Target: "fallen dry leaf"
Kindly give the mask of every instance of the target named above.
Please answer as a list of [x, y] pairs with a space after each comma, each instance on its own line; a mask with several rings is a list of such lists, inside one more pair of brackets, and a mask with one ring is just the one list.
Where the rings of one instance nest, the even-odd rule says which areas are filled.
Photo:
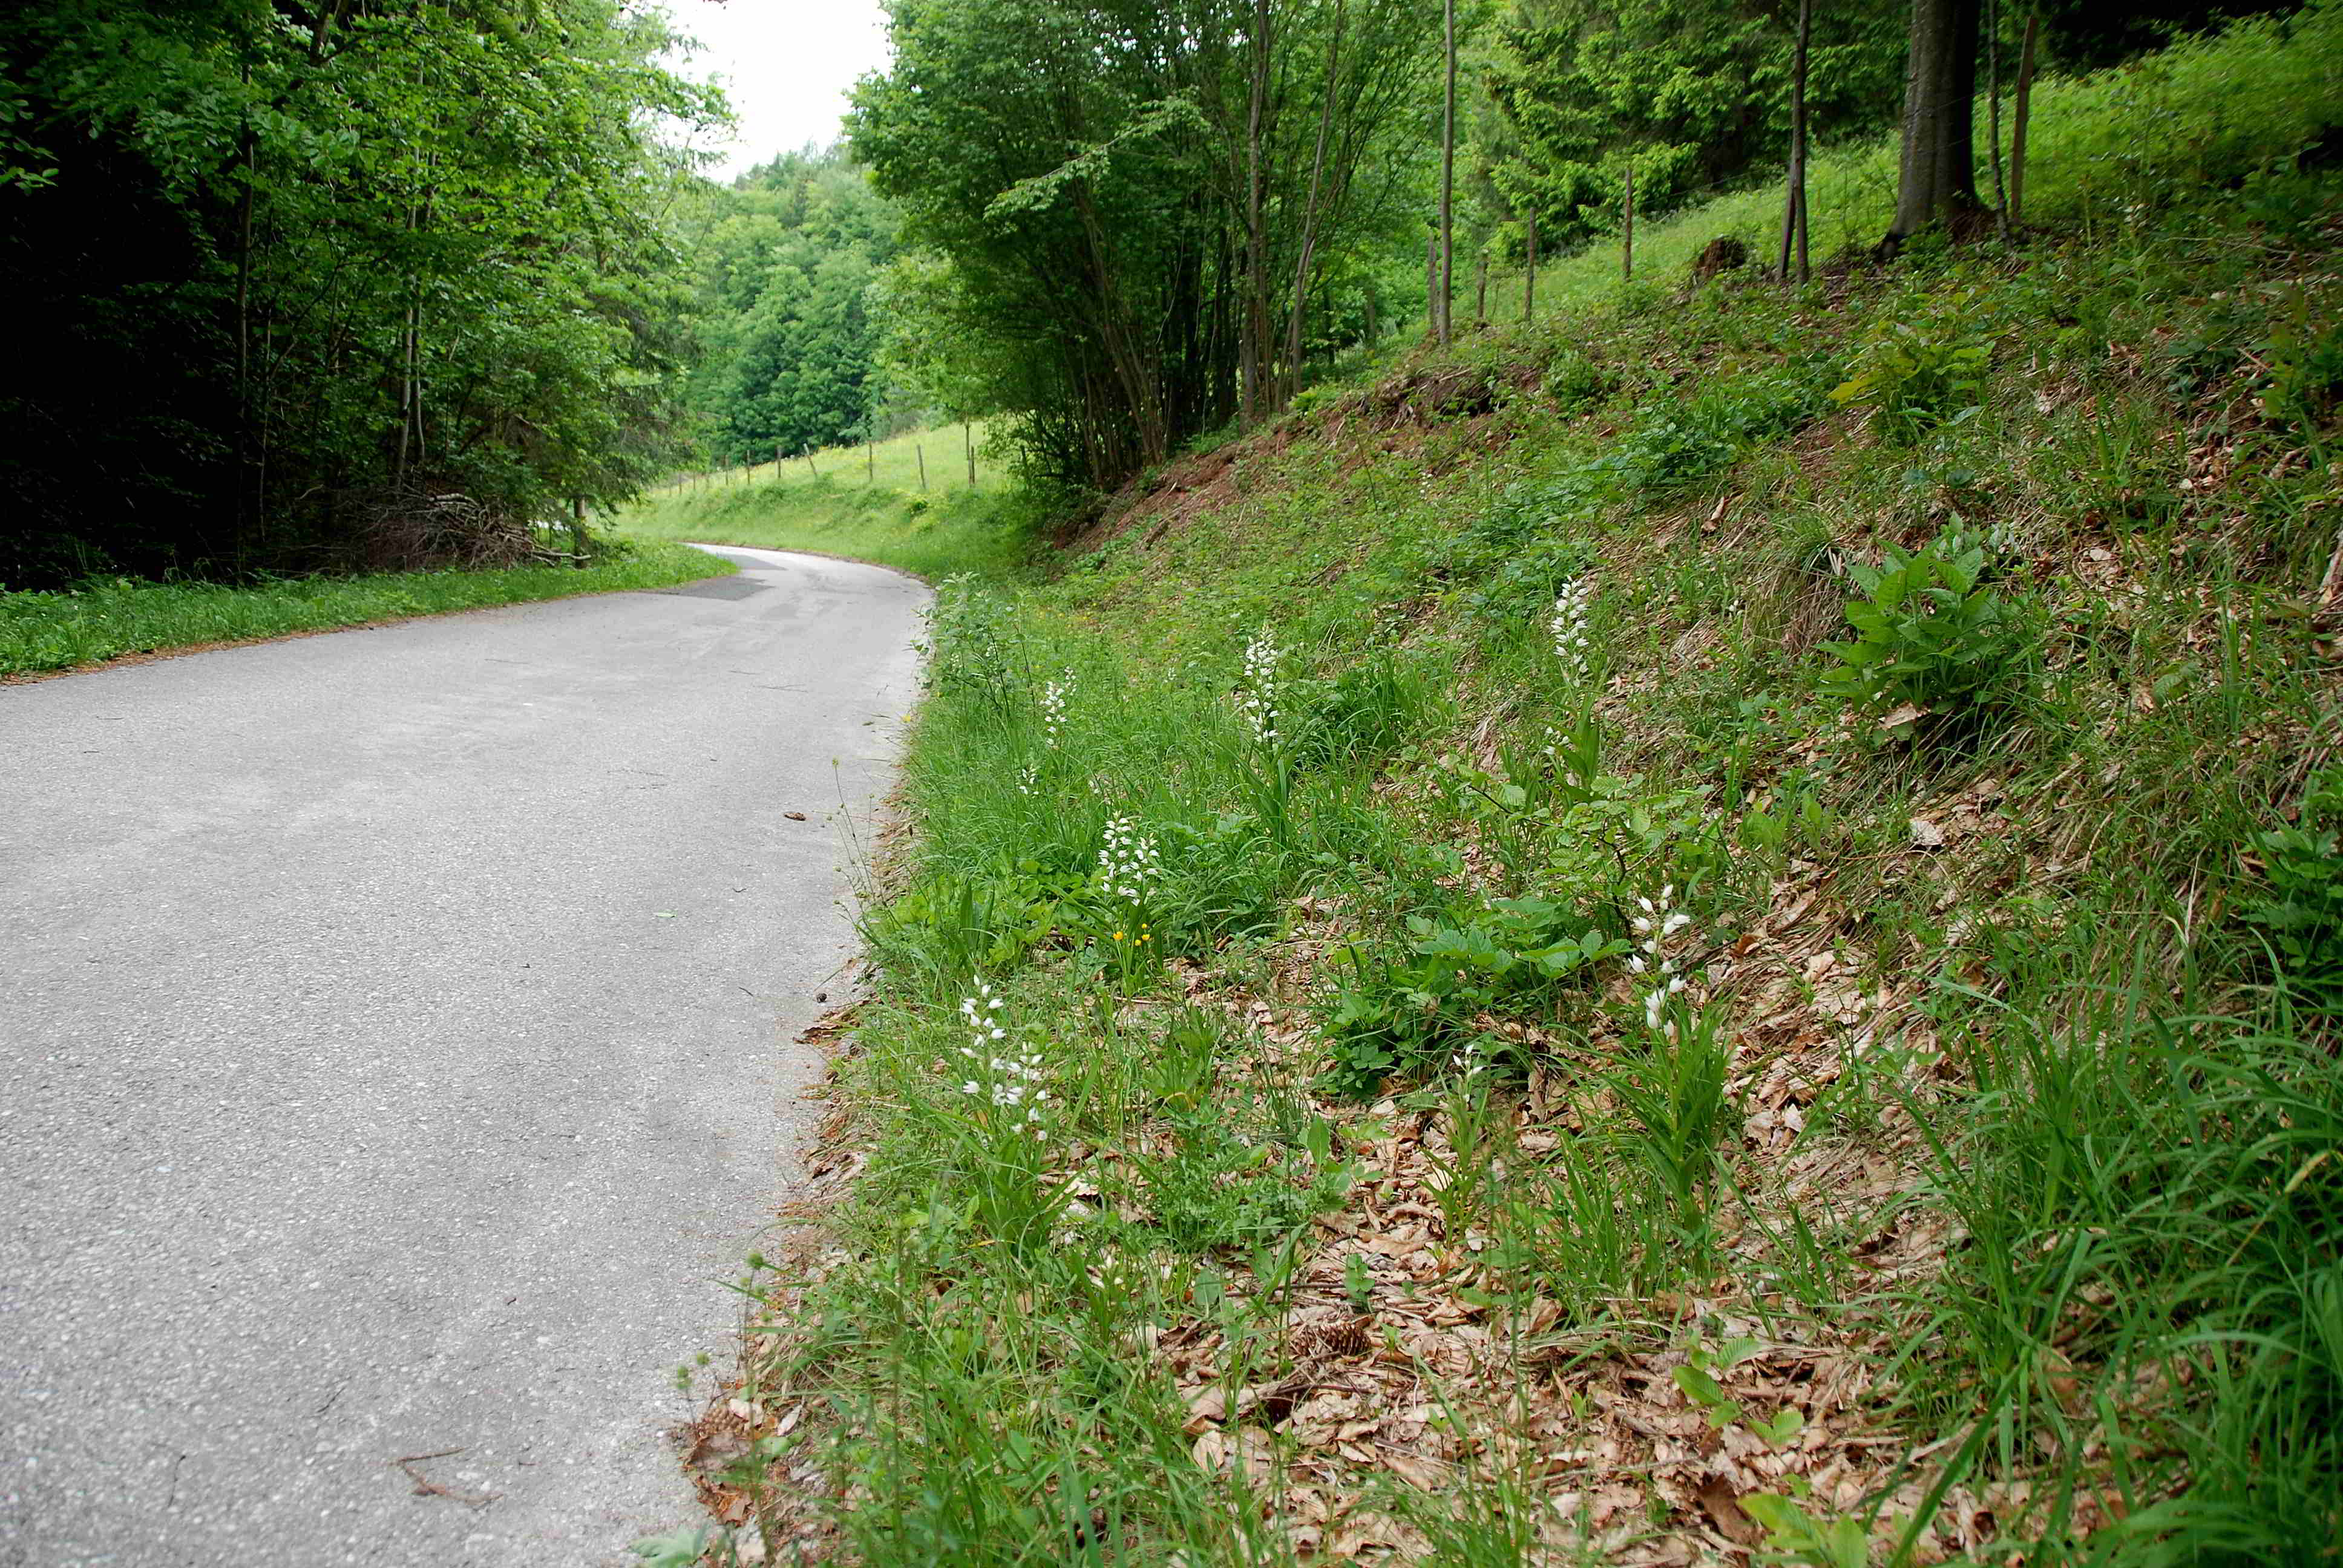
[[1190, 1412], [1182, 1431], [1191, 1435], [1198, 1434], [1224, 1420], [1227, 1412], [1226, 1389], [1214, 1382], [1187, 1392], [1185, 1398]]
[[1446, 1468], [1406, 1452], [1386, 1450], [1381, 1456], [1385, 1466], [1413, 1486], [1427, 1492], [1437, 1492], [1449, 1480]]
[[1890, 731], [1910, 724], [1926, 716], [1930, 710], [1919, 705], [1907, 702], [1899, 705], [1880, 719], [1877, 727], [1881, 731]]
[[1741, 1508], [1733, 1487], [1722, 1478], [1712, 1476], [1703, 1483], [1696, 1494], [1699, 1504], [1719, 1533], [1740, 1546], [1755, 1546], [1765, 1539], [1765, 1531]]

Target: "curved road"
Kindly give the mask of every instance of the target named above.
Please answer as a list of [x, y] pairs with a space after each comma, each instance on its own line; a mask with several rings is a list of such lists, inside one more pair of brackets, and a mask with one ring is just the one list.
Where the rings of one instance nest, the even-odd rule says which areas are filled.
[[692, 587], [525, 606], [187, 657], [0, 690], [0, 1565], [608, 1564], [632, 1537], [694, 1517], [663, 1429], [684, 1412], [672, 1369], [727, 1339], [739, 1300], [722, 1287], [769, 1214], [816, 1057], [788, 1043], [850, 947], [837, 812], [866, 821], [916, 677], [917, 583], [871, 567], [733, 549], [744, 575]]

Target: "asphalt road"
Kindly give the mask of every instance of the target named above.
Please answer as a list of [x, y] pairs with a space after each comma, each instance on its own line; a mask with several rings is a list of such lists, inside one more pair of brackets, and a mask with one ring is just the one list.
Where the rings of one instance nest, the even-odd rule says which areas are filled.
[[709, 584], [464, 614], [0, 688], [0, 1565], [590, 1565], [626, 1561], [630, 1539], [695, 1517], [665, 1431], [687, 1410], [671, 1374], [698, 1351], [723, 1353], [739, 1303], [724, 1287], [769, 1215], [819, 1061], [790, 1041], [850, 949], [841, 812], [865, 823], [915, 682], [919, 585], [877, 568], [729, 549], [745, 574]]

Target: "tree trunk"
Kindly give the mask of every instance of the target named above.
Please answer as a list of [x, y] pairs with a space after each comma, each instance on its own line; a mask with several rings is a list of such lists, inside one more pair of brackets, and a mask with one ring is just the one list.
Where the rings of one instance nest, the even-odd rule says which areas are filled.
[[1450, 344], [1453, 298], [1453, 204], [1455, 102], [1457, 63], [1455, 41], [1455, 0], [1443, 0], [1443, 43], [1445, 61], [1439, 215], [1438, 297], [1436, 310], [1437, 341], [1444, 347]]
[[1488, 256], [1485, 250], [1478, 256], [1476, 266], [1476, 298], [1475, 327], [1486, 326], [1486, 302], [1488, 274]]
[[2023, 223], [2023, 200], [2030, 94], [2035, 68], [2037, 17], [2029, 13], [2025, 25], [2013, 113], [2008, 196], [2008, 223], [2013, 226]]
[[1317, 226], [1322, 208], [1322, 184], [1330, 136], [1335, 114], [1341, 46], [1346, 14], [1344, 0], [1337, 0], [1326, 59], [1326, 81], [1314, 150], [1308, 202], [1305, 210], [1295, 271], [1292, 311], [1286, 331], [1285, 376], [1277, 400], [1282, 408], [1299, 390], [1306, 297], [1314, 256]]
[[1912, 0], [1897, 207], [1885, 246], [1891, 251], [1902, 240], [1941, 222], [1959, 236], [1972, 226], [1982, 206], [1975, 189], [1973, 111], [1981, 0]]
[[1246, 151], [1246, 267], [1239, 334], [1242, 423], [1250, 429], [1262, 417], [1264, 398], [1267, 270], [1263, 196], [1263, 145], [1271, 53], [1270, 0], [1255, 0]]
[[[1165, 390], [1160, 360], [1150, 352], [1152, 341], [1126, 302], [1121, 285], [1121, 275], [1109, 248], [1107, 232], [1087, 183], [1077, 180], [1071, 189], [1071, 206], [1080, 221], [1086, 244], [1091, 285], [1082, 296], [1094, 310], [1093, 322], [1110, 369], [1121, 387], [1140, 442], [1140, 466], [1156, 463], [1169, 454], [1170, 435], [1164, 411]], [[1256, 318], [1262, 316], [1262, 298], [1257, 293], [1248, 305]], [[1095, 476], [1102, 482], [1111, 476], [1102, 468]]]
[[2009, 236], [2006, 189], [2004, 178], [1999, 105], [1999, 15], [1997, 0], [1985, 0], [1986, 57], [1990, 159], [1994, 183], [1996, 222], [2001, 238], [2006, 242]]
[[[1785, 222], [1778, 268], [1785, 288], [1794, 280], [1802, 286], [1809, 280], [1805, 209], [1806, 114], [1805, 98], [1809, 58], [1811, 0], [1801, 0], [1795, 48], [1791, 112], [1791, 151]], [[1794, 247], [1795, 255], [1795, 272], [1791, 271]]]
[[969, 487], [973, 490], [977, 484], [977, 473], [972, 437], [972, 424], [964, 421], [963, 427], [968, 481]]

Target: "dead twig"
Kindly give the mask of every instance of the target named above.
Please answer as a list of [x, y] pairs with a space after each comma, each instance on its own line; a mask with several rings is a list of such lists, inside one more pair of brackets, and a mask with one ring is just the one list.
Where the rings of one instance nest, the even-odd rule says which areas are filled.
[[413, 1483], [413, 1495], [443, 1497], [475, 1509], [485, 1507], [498, 1499], [499, 1493], [468, 1493], [433, 1482], [414, 1468], [418, 1463], [463, 1452], [464, 1449], [460, 1447], [399, 1457], [387, 1462], [400, 1469]]

